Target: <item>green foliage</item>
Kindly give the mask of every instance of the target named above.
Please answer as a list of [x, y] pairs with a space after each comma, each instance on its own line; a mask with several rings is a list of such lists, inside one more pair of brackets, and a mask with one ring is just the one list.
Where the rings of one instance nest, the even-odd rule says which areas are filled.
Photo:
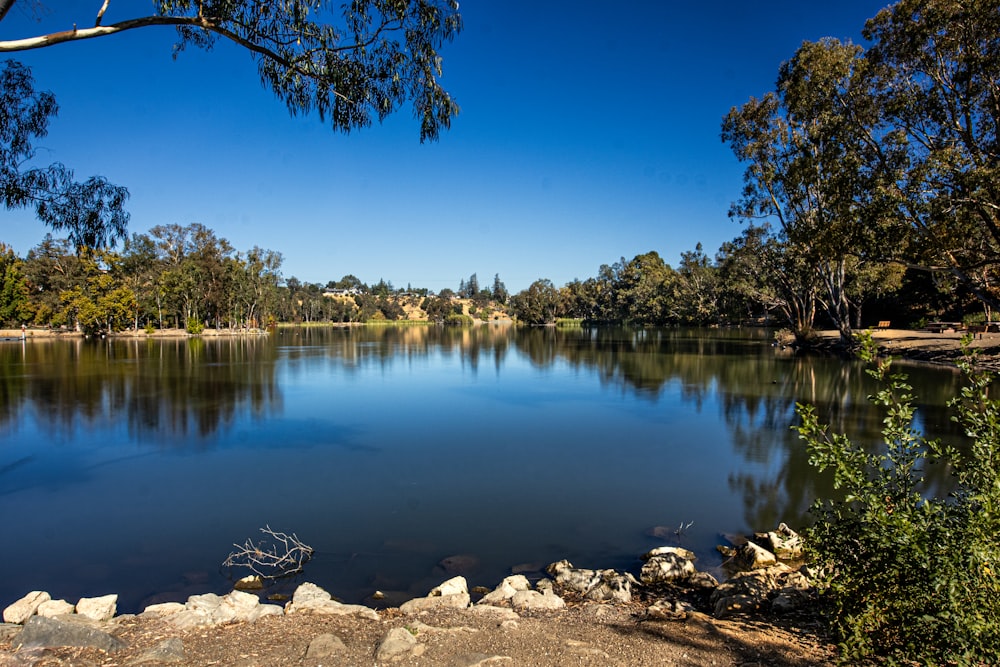
[[474, 319], [468, 315], [457, 313], [451, 313], [444, 318], [444, 324], [451, 326], [470, 326], [475, 323]]
[[194, 335], [198, 335], [202, 333], [205, 329], [205, 325], [202, 321], [198, 319], [192, 318], [187, 321], [186, 328], [187, 333]]
[[148, 335], [152, 335], [156, 331], [155, 327], [152, 322], [147, 322], [147, 323], [144, 328], [145, 333]]
[[[989, 400], [990, 375], [973, 371], [970, 359], [961, 364], [969, 383], [949, 405], [973, 442], [967, 458], [914, 430], [914, 396], [904, 374], [889, 375], [890, 360], [878, 357], [870, 335], [861, 336], [863, 358], [874, 367], [868, 371], [883, 387], [870, 399], [884, 410], [884, 451], [870, 453], [841, 434], [831, 434], [819, 423], [814, 407], [799, 405], [799, 435], [807, 444], [813, 466], [833, 472], [835, 488], [843, 490], [843, 500], [821, 500], [813, 507], [818, 521], [808, 533], [814, 559], [829, 574], [820, 585], [833, 610], [832, 622], [845, 662], [875, 658], [897, 663], [978, 665], [1000, 661], [1000, 452], [1000, 401]], [[948, 498], [927, 498], [922, 483], [926, 464], [951, 465], [958, 489]]]

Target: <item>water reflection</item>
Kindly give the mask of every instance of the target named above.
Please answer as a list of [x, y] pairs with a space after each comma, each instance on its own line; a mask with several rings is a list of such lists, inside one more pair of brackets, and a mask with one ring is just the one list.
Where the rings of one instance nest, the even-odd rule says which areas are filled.
[[[320, 551], [309, 574], [347, 600], [359, 601], [386, 581], [420, 595], [443, 578], [437, 561], [456, 554], [474, 554], [480, 565], [474, 584], [495, 585], [514, 563], [571, 558], [586, 567], [626, 567], [650, 545], [644, 529], [696, 520], [685, 545], [710, 558], [719, 531], [771, 528], [781, 520], [800, 526], [814, 497], [830, 493], [830, 481], [809, 468], [804, 446], [793, 431], [796, 401], [816, 404], [822, 420], [874, 448], [882, 420], [865, 399], [876, 387], [857, 362], [787, 355], [770, 347], [768, 332], [755, 330], [518, 329], [487, 325], [472, 327], [281, 328], [267, 337], [169, 340], [37, 341], [0, 346], [0, 521], [8, 528], [0, 552], [36, 554], [18, 567], [34, 588], [78, 586], [81, 595], [120, 591], [126, 610], [163, 591], [192, 593], [229, 584], [212, 570], [232, 543], [253, 535], [262, 523], [297, 532]], [[961, 442], [944, 404], [962, 383], [957, 373], [915, 366], [909, 369], [923, 428], [951, 443]], [[25, 592], [18, 581], [0, 581], [0, 604]], [[928, 482], [933, 493], [948, 490], [947, 470], [933, 469]], [[196, 591], [186, 582], [191, 571], [199, 571]], [[75, 565], [68, 569], [64, 554], [72, 551]], [[101, 521], [99, 540], [90, 526]]]

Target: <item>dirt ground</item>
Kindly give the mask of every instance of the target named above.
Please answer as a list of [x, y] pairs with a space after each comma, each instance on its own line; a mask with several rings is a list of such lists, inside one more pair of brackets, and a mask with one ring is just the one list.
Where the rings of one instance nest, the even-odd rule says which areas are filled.
[[[380, 612], [380, 620], [301, 614], [263, 618], [254, 623], [240, 623], [178, 631], [161, 618], [138, 616], [118, 619], [111, 633], [127, 643], [127, 648], [110, 654], [89, 647], [12, 651], [9, 642], [0, 644], [0, 666], [59, 666], [102, 667], [169, 664], [184, 665], [266, 666], [375, 665], [470, 667], [475, 665], [548, 666], [651, 666], [656, 665], [741, 667], [760, 666], [789, 667], [833, 665], [833, 647], [818, 636], [816, 624], [799, 620], [795, 623], [758, 620], [719, 620], [694, 612], [682, 621], [646, 620], [644, 604], [571, 603], [566, 610], [525, 614], [513, 622], [460, 610], [438, 610], [408, 617], [395, 608]], [[376, 654], [383, 638], [394, 628], [404, 628], [417, 639], [414, 649], [396, 659], [382, 659]], [[153, 659], [149, 651], [170, 637], [182, 640], [183, 654], [169, 660]], [[311, 642], [322, 635], [335, 635], [343, 646], [322, 657], [309, 655]]]

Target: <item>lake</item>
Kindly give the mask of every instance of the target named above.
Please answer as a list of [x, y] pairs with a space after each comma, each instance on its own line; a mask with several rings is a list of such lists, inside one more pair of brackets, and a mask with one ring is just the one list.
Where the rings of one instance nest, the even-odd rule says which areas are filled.
[[[795, 401], [815, 403], [823, 419], [865, 443], [877, 442], [881, 418], [865, 401], [875, 386], [858, 362], [794, 355], [774, 347], [765, 330], [535, 329], [487, 325], [471, 328], [412, 327], [283, 328], [261, 337], [0, 342], [0, 546], [5, 570], [0, 582], [0, 609], [33, 589], [67, 600], [118, 592], [121, 612], [139, 612], [146, 604], [231, 589], [231, 574], [219, 566], [229, 553], [264, 526], [295, 534], [317, 551], [296, 581], [312, 580], [346, 602], [361, 602], [380, 589], [392, 603], [420, 595], [458, 571], [474, 585], [494, 586], [515, 567], [531, 571], [564, 557], [577, 566], [638, 570], [638, 555], [655, 546], [677, 543], [697, 552], [701, 569], [718, 567], [720, 534], [773, 529], [780, 520], [801, 527], [816, 493], [831, 494], [830, 480], [809, 468], [803, 444], [792, 430]], [[908, 366], [921, 428], [954, 444], [961, 440], [944, 404], [961, 387], [961, 376], [950, 369]], [[946, 491], [948, 472], [939, 469], [929, 479], [933, 491]], [[648, 535], [657, 526], [666, 539]]]

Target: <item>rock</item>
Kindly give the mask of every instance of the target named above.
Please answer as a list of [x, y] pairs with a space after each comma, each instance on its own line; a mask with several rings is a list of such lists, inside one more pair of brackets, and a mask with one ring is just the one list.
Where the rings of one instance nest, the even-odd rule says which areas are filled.
[[600, 583], [600, 574], [595, 570], [575, 568], [566, 559], [551, 564], [546, 568], [546, 572], [554, 577], [556, 583], [565, 590], [584, 595]]
[[715, 603], [713, 614], [716, 618], [726, 618], [735, 615], [748, 613], [756, 610], [760, 608], [760, 602], [751, 596], [741, 594], [737, 594], [721, 598]]
[[309, 642], [305, 658], [315, 660], [333, 657], [341, 653], [346, 650], [346, 644], [336, 635], [329, 633], [319, 635]]
[[373, 609], [360, 605], [351, 605], [343, 604], [332, 599], [331, 594], [312, 583], [304, 583], [297, 587], [291, 601], [285, 607], [285, 614], [300, 613], [304, 612], [331, 615], [339, 615], [356, 616], [373, 620], [379, 620], [378, 613]]
[[764, 568], [774, 565], [777, 561], [775, 557], [772, 553], [752, 542], [749, 542], [739, 547], [731, 560], [733, 565], [742, 570], [752, 570]]
[[618, 573], [611, 569], [599, 571], [597, 584], [585, 593], [585, 598], [594, 601], [612, 601], [624, 603], [632, 602], [632, 582], [628, 575]]
[[0, 644], [10, 640], [23, 630], [22, 626], [18, 624], [0, 623]]
[[692, 562], [697, 560], [697, 556], [691, 551], [681, 547], [663, 546], [652, 549], [641, 556], [642, 561], [647, 561], [666, 554], [674, 554]]
[[110, 653], [120, 650], [126, 646], [123, 642], [109, 634], [85, 624], [69, 622], [58, 619], [33, 616], [26, 622], [22, 631], [12, 642], [12, 646], [18, 649], [31, 648], [78, 647], [91, 647]]
[[720, 584], [714, 576], [707, 572], [697, 571], [685, 580], [685, 584], [694, 588], [711, 589], [715, 588]]
[[446, 574], [462, 575], [471, 573], [478, 569], [480, 564], [479, 558], [473, 555], [465, 554], [460, 554], [447, 557], [438, 562], [438, 566], [441, 567]]
[[802, 558], [804, 545], [802, 538], [794, 531], [788, 527], [785, 523], [780, 523], [776, 531], [771, 531], [766, 534], [766, 539], [772, 553], [780, 560], [798, 560]]
[[695, 606], [687, 602], [674, 600], [661, 600], [649, 606], [646, 611], [646, 620], [682, 620], [687, 618], [690, 613], [696, 611]]
[[22, 624], [26, 622], [28, 618], [34, 615], [41, 604], [51, 599], [49, 593], [42, 591], [32, 591], [3, 610], [3, 621], [7, 623]]
[[130, 662], [129, 664], [140, 664], [149, 662], [160, 663], [177, 663], [185, 661], [185, 648], [182, 640], [176, 637], [167, 639], [161, 642], [156, 646], [148, 650]]
[[99, 597], [91, 598], [81, 598], [76, 605], [76, 613], [82, 616], [99, 621], [106, 621], [113, 618], [117, 610], [116, 602], [118, 598], [117, 594], [112, 594]]
[[695, 573], [695, 567], [691, 561], [674, 553], [665, 553], [649, 559], [642, 567], [640, 577], [643, 584], [652, 585], [671, 583], [686, 579]]
[[429, 597], [434, 597], [452, 595], [468, 594], [468, 587], [466, 579], [460, 575], [444, 582], [430, 591]]
[[278, 605], [268, 604], [260, 604], [252, 610], [247, 620], [252, 623], [266, 616], [279, 616], [284, 615], [284, 608]]
[[549, 610], [556, 610], [565, 608], [565, 601], [560, 597], [551, 592], [547, 593], [540, 593], [536, 591], [518, 591], [511, 600], [511, 605], [515, 610], [524, 611]]
[[379, 645], [376, 651], [376, 663], [399, 660], [411, 654], [418, 645], [417, 639], [410, 631], [405, 628], [394, 628], [385, 635]]
[[232, 616], [230, 620], [241, 621], [249, 621], [251, 616], [256, 608], [260, 606], [260, 600], [256, 595], [240, 591], [233, 591], [222, 597], [220, 604], [219, 611], [220, 615], [227, 617]]
[[74, 612], [75, 606], [62, 599], [58, 600], [47, 600], [38, 606], [36, 613], [40, 616], [51, 618], [65, 614], [70, 614]]
[[467, 594], [454, 594], [447, 595], [412, 599], [399, 606], [400, 610], [405, 614], [414, 614], [435, 609], [445, 608], [464, 609], [468, 608], [471, 602], [471, 597]]
[[238, 580], [234, 584], [234, 589], [240, 591], [259, 590], [263, 590], [263, 579], [258, 575], [249, 575]]
[[143, 614], [162, 616], [172, 615], [185, 610], [185, 604], [177, 602], [167, 602], [165, 603], [161, 603], [149, 605], [144, 609]]
[[504, 579], [498, 587], [491, 592], [487, 593], [477, 604], [482, 605], [492, 605], [512, 598], [518, 591], [525, 590], [530, 590], [530, 584], [524, 575], [513, 575]]

